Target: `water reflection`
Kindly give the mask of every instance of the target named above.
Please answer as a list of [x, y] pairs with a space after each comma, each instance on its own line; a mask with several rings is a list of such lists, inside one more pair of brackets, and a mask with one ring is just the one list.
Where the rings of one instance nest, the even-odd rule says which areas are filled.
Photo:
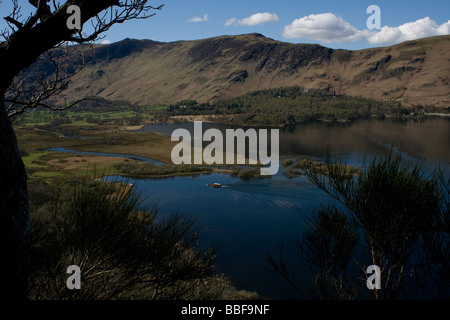
[[[424, 121], [411, 121], [401, 122], [390, 119], [382, 120], [361, 120], [350, 123], [311, 123], [299, 124], [294, 127], [285, 128], [280, 131], [280, 155], [285, 156], [293, 156], [304, 155], [323, 158], [328, 149], [338, 153], [349, 156], [349, 162], [356, 163], [362, 159], [362, 155], [385, 154], [394, 145], [406, 154], [412, 157], [423, 160], [430, 165], [446, 164], [450, 163], [450, 119], [438, 118], [431, 118]], [[174, 130], [180, 128], [185, 128], [193, 132], [193, 123], [181, 123], [179, 124], [149, 124], [140, 130], [171, 135]], [[203, 123], [203, 129], [216, 128], [222, 131], [234, 127], [208, 123]]]

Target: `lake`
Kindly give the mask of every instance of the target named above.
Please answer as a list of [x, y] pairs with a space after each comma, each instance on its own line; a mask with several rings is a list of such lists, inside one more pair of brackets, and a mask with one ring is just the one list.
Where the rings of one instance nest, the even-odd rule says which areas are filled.
[[[218, 258], [215, 271], [225, 274], [239, 290], [257, 291], [263, 299], [294, 299], [298, 297], [292, 289], [281, 279], [266, 270], [266, 259], [268, 254], [277, 255], [280, 242], [291, 243], [300, 237], [305, 224], [302, 214], [329, 202], [329, 198], [303, 177], [288, 179], [283, 172], [282, 166], [278, 174], [270, 178], [245, 181], [226, 174], [215, 173], [208, 175], [159, 179], [131, 180], [139, 193], [146, 197], [145, 205], [159, 204], [159, 217], [162, 218], [175, 212], [183, 214], [193, 218], [202, 231], [200, 241], [202, 245], [212, 245], [216, 250]], [[287, 158], [297, 159], [305, 155], [323, 160], [329, 148], [346, 158], [348, 164], [359, 165], [364, 157], [388, 153], [392, 144], [403, 152], [406, 159], [422, 159], [430, 172], [439, 165], [444, 166], [450, 162], [450, 121], [442, 118], [431, 118], [421, 122], [399, 122], [392, 120], [361, 120], [350, 124], [334, 123], [313, 123], [299, 124], [293, 128], [280, 130], [280, 163]], [[182, 128], [193, 129], [193, 123], [180, 124], [149, 124], [141, 130], [170, 135], [175, 129]], [[303, 275], [307, 285], [311, 278], [303, 264], [293, 261], [291, 265], [296, 272]], [[222, 130], [233, 127], [203, 123], [203, 130], [214, 128]], [[206, 184], [220, 182], [224, 187], [220, 189], [208, 188]]]

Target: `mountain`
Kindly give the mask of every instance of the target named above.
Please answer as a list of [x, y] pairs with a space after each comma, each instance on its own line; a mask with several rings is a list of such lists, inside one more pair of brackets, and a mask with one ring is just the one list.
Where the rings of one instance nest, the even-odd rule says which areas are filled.
[[450, 36], [433, 37], [407, 42], [393, 46], [354, 51], [330, 49], [319, 45], [286, 43], [267, 38], [260, 34], [247, 34], [236, 36], [223, 36], [202, 40], [165, 43], [146, 40], [127, 39], [109, 45], [98, 45], [94, 48], [95, 61], [76, 75], [65, 94], [72, 99], [87, 96], [98, 96], [115, 100], [126, 100], [139, 105], [148, 105], [160, 103], [175, 103], [186, 98], [202, 102], [210, 102], [241, 95], [255, 90], [297, 85], [304, 87], [327, 90], [331, 93], [359, 96], [386, 101], [398, 101], [405, 105], [432, 105], [443, 107], [450, 107]]

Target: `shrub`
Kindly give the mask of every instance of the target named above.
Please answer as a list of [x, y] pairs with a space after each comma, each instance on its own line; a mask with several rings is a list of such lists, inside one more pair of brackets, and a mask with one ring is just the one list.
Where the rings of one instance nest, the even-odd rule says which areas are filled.
[[121, 174], [130, 177], [134, 178], [145, 177], [166, 176], [179, 174], [190, 175], [190, 174], [207, 173], [211, 172], [213, 170], [211, 168], [193, 165], [159, 165], [151, 163], [139, 163], [123, 162], [114, 165], [114, 168], [121, 172]]
[[291, 159], [286, 159], [282, 162], [282, 166], [285, 167], [291, 166], [293, 164], [293, 160]]
[[[32, 237], [30, 291], [30, 299], [86, 299], [90, 300], [107, 299], [218, 299], [231, 287], [224, 277], [210, 276], [215, 257], [212, 248], [202, 249], [198, 247], [198, 230], [193, 229], [193, 222], [177, 214], [165, 219], [158, 218], [156, 209], [149, 211], [140, 209], [140, 199], [129, 184], [119, 182], [107, 183], [101, 180], [83, 180], [63, 196], [58, 195], [52, 203], [52, 210], [44, 214], [34, 214], [32, 221]], [[66, 268], [71, 265], [78, 265], [81, 270], [81, 290], [68, 290], [65, 285], [67, 279]]]
[[[323, 170], [317, 170], [313, 162], [299, 163], [299, 167], [305, 167], [304, 172], [310, 181], [330, 196], [333, 201], [328, 207], [312, 211], [307, 217], [309, 227], [303, 234], [303, 239], [296, 244], [296, 251], [301, 259], [307, 262], [315, 285], [315, 298], [328, 299], [356, 299], [359, 295], [361, 271], [371, 264], [381, 267], [381, 290], [370, 291], [370, 295], [375, 299], [413, 299], [417, 298], [434, 299], [448, 299], [450, 295], [450, 278], [448, 272], [450, 265], [450, 175], [441, 170], [433, 174], [426, 172], [420, 163], [413, 164], [404, 162], [401, 155], [392, 152], [386, 156], [378, 156], [364, 165], [358, 176], [353, 175], [351, 169], [332, 156], [328, 156]], [[300, 288], [288, 270], [283, 248], [278, 261], [269, 256], [269, 260], [272, 271], [284, 277], [302, 295], [306, 288]], [[356, 241], [358, 235], [360, 240]]]
[[236, 168], [232, 171], [231, 175], [235, 177], [238, 177], [243, 180], [249, 180], [252, 178], [269, 178], [272, 176], [265, 176], [261, 175], [260, 170], [260, 168], [256, 168], [253, 167], [249, 168]]

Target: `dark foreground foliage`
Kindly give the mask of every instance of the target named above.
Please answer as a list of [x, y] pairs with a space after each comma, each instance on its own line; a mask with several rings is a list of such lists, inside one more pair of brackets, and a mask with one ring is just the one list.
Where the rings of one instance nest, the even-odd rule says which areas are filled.
[[[299, 241], [294, 245], [297, 255], [310, 271], [314, 283], [311, 291], [305, 290], [305, 285], [289, 267], [285, 248], [281, 248], [279, 257], [268, 256], [270, 269], [287, 280], [303, 298], [336, 299], [350, 299], [367, 298], [396, 300], [401, 299], [448, 299], [450, 295], [450, 177], [447, 170], [438, 170], [432, 175], [420, 164], [405, 163], [400, 154], [392, 153], [388, 155], [376, 157], [366, 164], [357, 177], [349, 174], [349, 168], [330, 156], [326, 162], [326, 174], [316, 170], [311, 162], [304, 172], [311, 181], [334, 199], [329, 205], [305, 214], [308, 226]], [[381, 290], [369, 291], [366, 286], [367, 275], [366, 270], [369, 265], [378, 265], [381, 270]]]
[[[233, 292], [231, 284], [222, 276], [214, 276], [212, 273], [215, 256], [211, 248], [201, 248], [198, 244], [198, 231], [193, 228], [193, 222], [177, 214], [163, 220], [157, 216], [155, 207], [152, 211], [140, 210], [140, 200], [129, 184], [116, 182], [108, 183], [100, 179], [94, 180], [88, 179], [60, 194], [53, 192], [51, 203], [37, 203], [32, 219], [32, 235], [30, 287], [30, 299], [84, 299], [88, 300], [111, 299], [233, 299], [242, 297], [242, 293]], [[67, 267], [73, 265], [79, 266], [81, 270], [81, 290], [69, 290], [66, 286], [66, 281], [70, 275], [66, 273]]]

